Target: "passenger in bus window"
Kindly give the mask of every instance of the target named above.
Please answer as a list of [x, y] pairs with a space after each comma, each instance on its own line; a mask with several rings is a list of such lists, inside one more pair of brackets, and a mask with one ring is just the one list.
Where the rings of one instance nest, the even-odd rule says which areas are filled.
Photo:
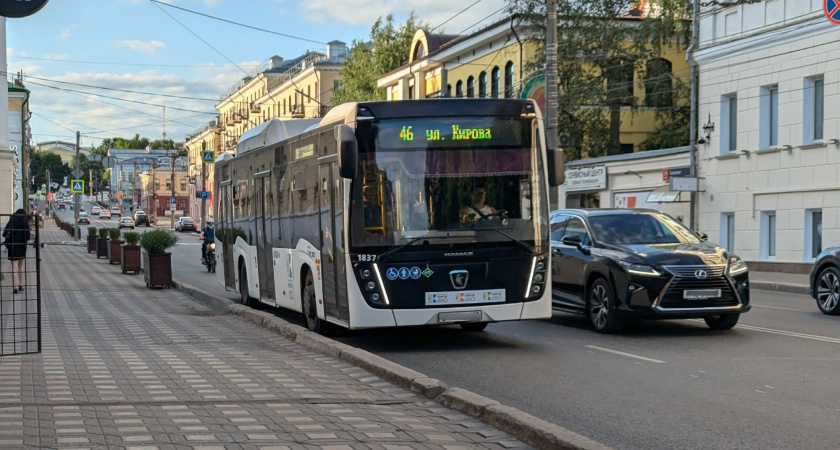
[[487, 194], [486, 189], [482, 186], [476, 186], [473, 191], [471, 199], [472, 199], [471, 205], [466, 206], [461, 209], [461, 218], [462, 222], [473, 222], [483, 218], [488, 218], [499, 213], [495, 207], [490, 206], [485, 203]]

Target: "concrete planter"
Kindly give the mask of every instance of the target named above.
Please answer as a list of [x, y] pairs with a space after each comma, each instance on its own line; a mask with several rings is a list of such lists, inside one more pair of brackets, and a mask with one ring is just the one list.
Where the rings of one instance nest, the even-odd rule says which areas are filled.
[[88, 235], [87, 238], [87, 249], [88, 253], [91, 253], [97, 251], [97, 241], [98, 237], [95, 235]]
[[97, 258], [108, 258], [108, 238], [97, 238]]

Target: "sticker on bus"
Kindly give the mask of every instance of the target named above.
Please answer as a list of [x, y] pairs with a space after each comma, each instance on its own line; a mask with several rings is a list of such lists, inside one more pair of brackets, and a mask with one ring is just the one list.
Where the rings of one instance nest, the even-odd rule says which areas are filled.
[[465, 304], [492, 303], [501, 303], [505, 301], [505, 289], [492, 289], [490, 290], [450, 291], [436, 292], [427, 292], [425, 295], [425, 306], [442, 305]]

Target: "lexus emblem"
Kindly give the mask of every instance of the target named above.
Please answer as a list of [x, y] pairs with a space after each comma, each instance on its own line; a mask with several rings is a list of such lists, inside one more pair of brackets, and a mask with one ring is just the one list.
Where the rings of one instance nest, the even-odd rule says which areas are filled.
[[708, 277], [708, 273], [704, 270], [700, 269], [702, 270], [697, 270], [695, 273], [695, 277], [698, 279], [705, 279]]
[[466, 270], [452, 270], [449, 274], [452, 285], [454, 289], [459, 290], [464, 289], [467, 285], [469, 276], [469, 272]]

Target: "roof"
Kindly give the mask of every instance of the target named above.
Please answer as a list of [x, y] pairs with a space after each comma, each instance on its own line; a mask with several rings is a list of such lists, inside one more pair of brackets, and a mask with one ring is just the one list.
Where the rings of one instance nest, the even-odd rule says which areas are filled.
[[644, 213], [662, 213], [656, 210], [639, 208], [633, 209], [605, 208], [601, 208], [599, 209], [564, 209], [552, 211], [552, 215], [563, 213], [572, 213], [584, 216], [620, 215], [626, 215]]
[[690, 152], [691, 148], [689, 145], [684, 147], [680, 147], [668, 149], [652, 150], [594, 158], [566, 162], [564, 165], [573, 167], [580, 166], [584, 166], [607, 163], [613, 162], [626, 161], [645, 159], [678, 154]]
[[241, 136], [237, 144], [236, 151], [237, 155], [259, 148], [267, 146], [303, 132], [312, 125], [316, 125], [321, 121], [320, 117], [315, 119], [283, 120], [272, 119], [244, 132]]

